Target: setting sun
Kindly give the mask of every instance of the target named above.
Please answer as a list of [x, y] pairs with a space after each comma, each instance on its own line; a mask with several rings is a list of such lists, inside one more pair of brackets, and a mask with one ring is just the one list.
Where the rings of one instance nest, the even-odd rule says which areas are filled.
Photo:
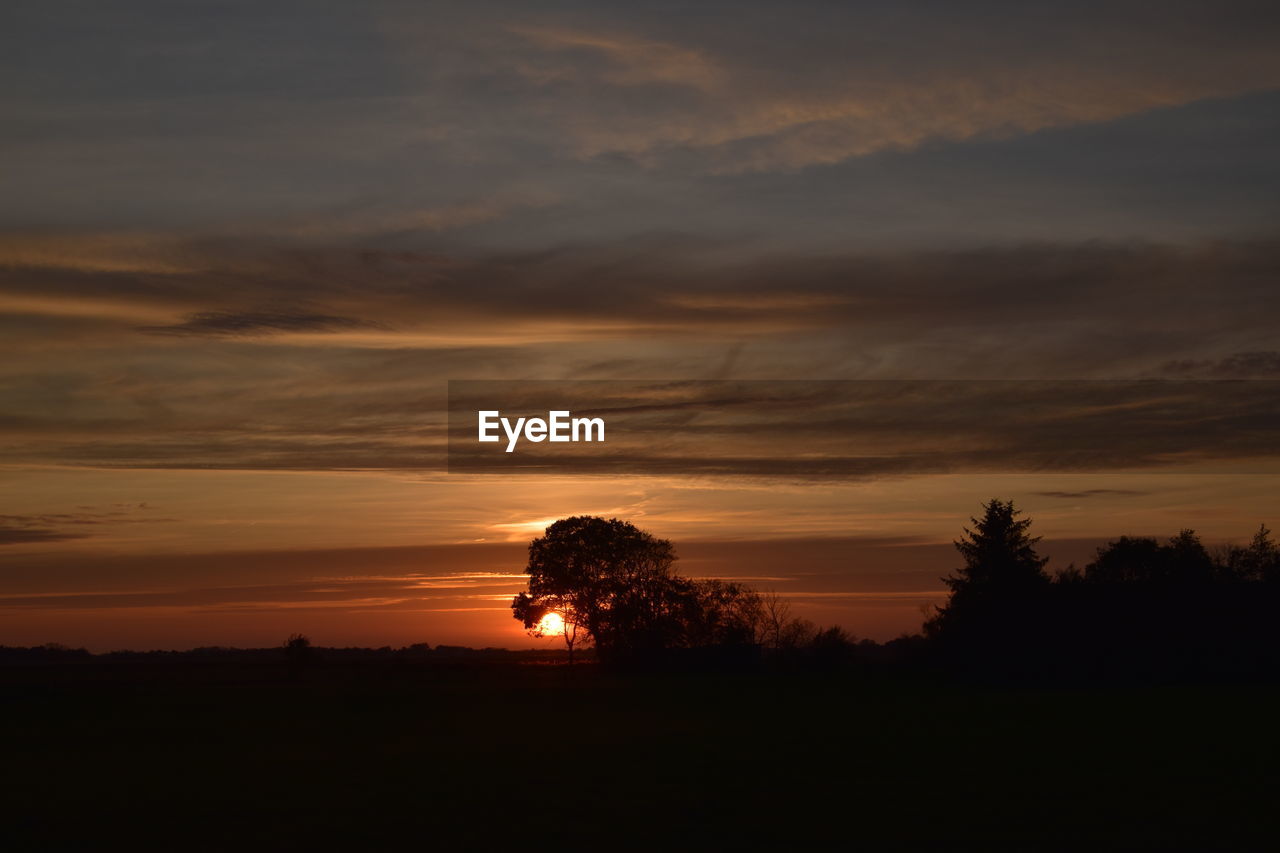
[[553, 612], [549, 612], [538, 622], [538, 631], [544, 635], [559, 635], [563, 633], [564, 627], [564, 621], [558, 613]]

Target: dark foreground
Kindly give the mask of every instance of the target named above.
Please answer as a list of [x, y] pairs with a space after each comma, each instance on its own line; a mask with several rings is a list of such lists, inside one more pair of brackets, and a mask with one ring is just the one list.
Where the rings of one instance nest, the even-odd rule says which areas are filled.
[[791, 848], [839, 845], [844, 849], [1271, 849], [1280, 823], [1275, 797], [1280, 776], [1280, 689], [1263, 687], [984, 688], [816, 673], [697, 676], [609, 675], [587, 666], [498, 663], [373, 663], [314, 665], [294, 674], [279, 664], [104, 664], [9, 667], [0, 671], [5, 849], [489, 849], [565, 850]]

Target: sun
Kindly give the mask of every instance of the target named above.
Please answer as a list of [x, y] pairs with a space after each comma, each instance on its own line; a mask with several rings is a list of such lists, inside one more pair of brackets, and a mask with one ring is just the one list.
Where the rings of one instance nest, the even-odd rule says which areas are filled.
[[538, 623], [537, 628], [540, 634], [547, 635], [558, 635], [562, 633], [564, 629], [564, 621], [560, 614], [553, 612], [547, 612]]

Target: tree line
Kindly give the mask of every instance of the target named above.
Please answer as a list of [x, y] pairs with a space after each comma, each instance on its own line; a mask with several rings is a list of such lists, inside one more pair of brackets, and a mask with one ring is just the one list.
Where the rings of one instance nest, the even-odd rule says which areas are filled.
[[1273, 677], [1280, 674], [1280, 622], [1275, 618], [1280, 601], [1280, 549], [1264, 524], [1247, 545], [1208, 549], [1194, 530], [1185, 529], [1164, 542], [1150, 537], [1122, 536], [1097, 549], [1095, 558], [1081, 569], [1073, 565], [1051, 576], [1029, 530], [1031, 522], [1011, 502], [992, 499], [956, 544], [964, 565], [946, 579], [951, 597], [923, 627], [939, 659], [952, 669], [1025, 677], [1173, 678], [1190, 677]]
[[954, 544], [963, 564], [946, 578], [949, 599], [926, 620], [921, 633], [885, 645], [857, 641], [839, 627], [821, 628], [792, 615], [785, 598], [735, 582], [683, 577], [675, 569], [673, 545], [618, 519], [578, 516], [557, 521], [529, 545], [528, 588], [513, 599], [512, 612], [533, 635], [560, 634], [570, 651], [591, 644], [602, 661], [616, 663], [699, 658], [714, 662], [746, 662], [762, 655], [803, 660], [903, 660], [962, 673], [1022, 678], [1235, 676], [1280, 675], [1280, 635], [1274, 615], [1280, 602], [1280, 549], [1264, 525], [1247, 546], [1228, 546], [1211, 552], [1191, 529], [1162, 542], [1148, 537], [1121, 536], [1100, 548], [1092, 562], [1050, 575], [1030, 523], [1010, 501], [991, 499]]

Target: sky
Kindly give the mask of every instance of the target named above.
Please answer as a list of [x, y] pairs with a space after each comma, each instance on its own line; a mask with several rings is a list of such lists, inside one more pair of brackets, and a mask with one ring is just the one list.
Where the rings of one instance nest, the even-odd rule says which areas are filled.
[[[1280, 521], [1275, 475], [1280, 298], [1280, 13], [1269, 3], [618, 3], [50, 2], [0, 10], [0, 645], [62, 642], [94, 649], [276, 644], [298, 631], [322, 645], [538, 646], [509, 615], [529, 540], [557, 517], [615, 515], [674, 542], [685, 574], [741, 579], [789, 597], [798, 615], [881, 640], [916, 629], [958, 559], [950, 543], [989, 497], [1013, 498], [1033, 519], [1053, 569], [1087, 562], [1098, 544], [1122, 534], [1168, 537], [1189, 526], [1216, 547]], [[449, 380], [501, 380], [513, 395], [546, 380], [592, 382], [589, 402], [622, 419], [606, 454], [559, 469], [479, 473], [447, 465]]]

